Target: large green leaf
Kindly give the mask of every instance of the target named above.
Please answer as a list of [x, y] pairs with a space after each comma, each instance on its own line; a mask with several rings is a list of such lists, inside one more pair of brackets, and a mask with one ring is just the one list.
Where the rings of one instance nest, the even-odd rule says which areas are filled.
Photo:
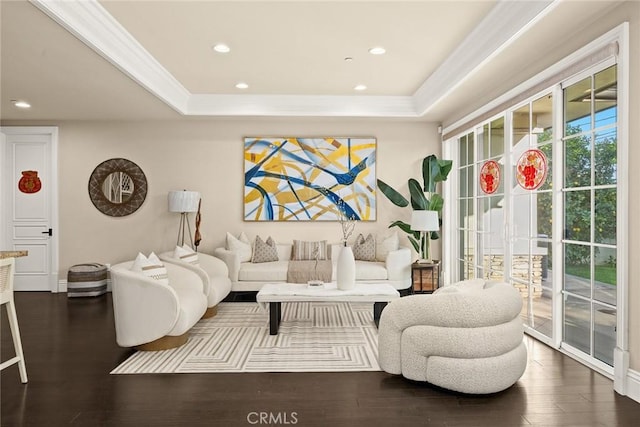
[[428, 210], [431, 210], [439, 212], [442, 210], [444, 203], [444, 199], [439, 194], [435, 193], [433, 193], [430, 200], [428, 208]]
[[453, 163], [452, 160], [439, 160], [438, 162], [440, 166], [440, 173], [441, 181], [446, 181], [449, 174], [451, 172]]
[[452, 160], [440, 160], [434, 155], [429, 155], [423, 159], [422, 169], [424, 184], [424, 190], [431, 193], [435, 192], [437, 182], [445, 181], [452, 168]]
[[396, 226], [409, 235], [413, 235], [415, 238], [419, 238], [420, 234], [420, 232], [419, 231], [411, 230], [411, 228], [410, 224], [404, 222], [399, 220], [398, 220], [391, 223], [388, 228], [390, 228]]
[[395, 205], [401, 207], [406, 207], [409, 203], [405, 197], [403, 196], [393, 188], [378, 178], [377, 183], [378, 187], [387, 198]]
[[411, 197], [411, 204], [413, 210], [426, 210], [429, 204], [429, 200], [425, 196], [424, 192], [421, 186], [417, 180], [411, 178], [408, 182], [409, 189]]
[[410, 224], [408, 224], [402, 221], [398, 220], [391, 223], [388, 228], [394, 227], [394, 226], [398, 227], [403, 231], [406, 233], [410, 234], [413, 232], [410, 227]]
[[416, 239], [411, 237], [408, 237], [408, 239], [418, 254], [420, 254], [420, 245], [419, 240]]
[[422, 167], [422, 171], [424, 184], [424, 191], [431, 192], [431, 193], [435, 192], [436, 182], [435, 177], [439, 172], [439, 166], [435, 155], [429, 155], [423, 159]]

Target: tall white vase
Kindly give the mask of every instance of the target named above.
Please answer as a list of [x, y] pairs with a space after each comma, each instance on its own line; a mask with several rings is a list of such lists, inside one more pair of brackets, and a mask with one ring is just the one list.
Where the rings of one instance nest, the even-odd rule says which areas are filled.
[[351, 289], [355, 287], [355, 261], [351, 246], [342, 246], [337, 261], [337, 288], [343, 290]]

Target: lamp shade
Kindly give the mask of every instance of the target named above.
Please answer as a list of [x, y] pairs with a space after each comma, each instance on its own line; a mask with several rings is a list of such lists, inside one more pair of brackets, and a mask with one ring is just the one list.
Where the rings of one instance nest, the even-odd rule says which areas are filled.
[[425, 210], [413, 210], [411, 218], [411, 230], [418, 231], [435, 231], [439, 229], [438, 215], [437, 211]]
[[200, 198], [200, 192], [182, 190], [184, 191], [170, 191], [168, 194], [168, 204], [170, 212], [195, 212], [198, 210], [198, 206]]

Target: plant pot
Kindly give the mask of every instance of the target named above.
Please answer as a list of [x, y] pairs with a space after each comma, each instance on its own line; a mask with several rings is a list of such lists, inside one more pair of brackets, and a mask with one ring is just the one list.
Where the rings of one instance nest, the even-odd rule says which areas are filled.
[[337, 288], [341, 290], [348, 290], [355, 287], [355, 261], [351, 246], [343, 246], [340, 251], [337, 262]]

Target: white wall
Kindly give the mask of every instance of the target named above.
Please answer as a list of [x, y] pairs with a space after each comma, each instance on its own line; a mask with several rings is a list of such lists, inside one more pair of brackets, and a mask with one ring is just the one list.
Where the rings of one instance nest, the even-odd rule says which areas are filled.
[[[421, 159], [427, 155], [441, 152], [436, 125], [411, 121], [335, 120], [301, 120], [248, 119], [206, 120], [185, 119], [172, 122], [59, 122], [60, 202], [60, 274], [62, 279], [71, 265], [83, 262], [115, 263], [134, 258], [138, 251], [147, 252], [173, 249], [176, 241], [179, 217], [167, 211], [167, 193], [171, 190], [187, 189], [202, 192], [201, 251], [211, 253], [215, 247], [223, 245], [226, 230], [236, 234], [245, 230], [251, 239], [258, 233], [264, 237], [271, 235], [278, 241], [290, 241], [294, 238], [339, 240], [341, 235], [340, 223], [286, 222], [259, 223], [243, 221], [243, 136], [373, 136], [377, 138], [377, 176], [407, 194], [406, 182], [409, 177], [421, 178]], [[138, 211], [128, 217], [114, 218], [103, 215], [91, 204], [87, 188], [89, 177], [94, 168], [104, 160], [116, 157], [127, 158], [140, 166], [148, 181], [147, 199]], [[391, 221], [399, 219], [409, 220], [409, 212], [396, 207], [378, 193], [377, 221], [357, 224], [355, 233], [384, 232]], [[439, 244], [435, 243], [435, 257], [440, 254]]]

